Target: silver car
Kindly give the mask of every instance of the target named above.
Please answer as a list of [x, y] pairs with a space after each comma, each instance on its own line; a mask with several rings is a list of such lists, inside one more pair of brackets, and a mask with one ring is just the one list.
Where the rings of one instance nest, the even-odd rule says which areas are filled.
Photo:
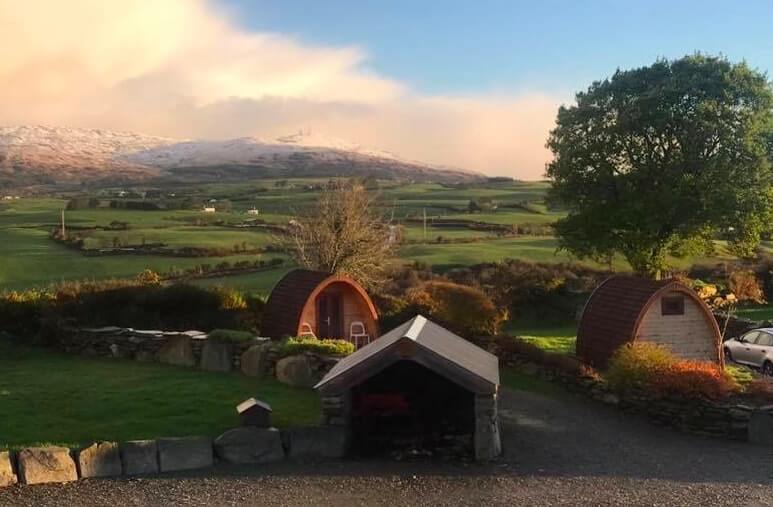
[[737, 338], [730, 339], [724, 343], [724, 352], [726, 360], [731, 360], [737, 363], [759, 368], [764, 375], [773, 376], [773, 328], [762, 328], [749, 331]]

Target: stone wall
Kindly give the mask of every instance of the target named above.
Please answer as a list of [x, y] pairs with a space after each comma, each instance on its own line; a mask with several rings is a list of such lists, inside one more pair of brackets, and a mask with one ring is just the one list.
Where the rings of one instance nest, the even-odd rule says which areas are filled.
[[158, 362], [186, 366], [198, 366], [205, 370], [220, 371], [241, 370], [242, 355], [251, 347], [267, 343], [269, 339], [257, 337], [249, 341], [234, 343], [214, 342], [208, 339], [207, 334], [199, 331], [176, 332], [148, 330], [138, 330], [127, 328], [106, 327], [95, 329], [73, 329], [63, 330], [56, 347], [65, 352], [91, 357], [120, 358], [148, 362]]
[[342, 457], [346, 449], [346, 436], [342, 430], [331, 426], [296, 428], [281, 431], [275, 428], [244, 426], [227, 431], [216, 439], [201, 436], [122, 442], [96, 442], [83, 448], [73, 449], [62, 447], [40, 447], [23, 449], [16, 452], [0, 451], [0, 487], [23, 484], [59, 483], [75, 481], [83, 478], [145, 475], [213, 467], [217, 462], [254, 465], [280, 461], [285, 459], [316, 460]]
[[233, 371], [259, 378], [277, 378], [280, 382], [299, 387], [313, 387], [341, 358], [309, 352], [281, 358], [278, 343], [267, 338], [257, 337], [246, 341], [232, 342], [210, 339], [206, 333], [199, 331], [182, 331], [137, 330], [129, 328], [105, 327], [94, 329], [62, 329], [54, 346], [63, 352], [90, 357], [115, 358], [148, 362], [156, 362], [181, 366], [196, 367], [206, 371], [223, 372]]

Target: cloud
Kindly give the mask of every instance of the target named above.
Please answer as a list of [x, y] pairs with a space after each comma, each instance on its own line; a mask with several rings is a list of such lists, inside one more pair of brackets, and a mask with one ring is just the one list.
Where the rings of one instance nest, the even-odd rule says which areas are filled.
[[358, 47], [317, 47], [282, 34], [249, 32], [237, 27], [216, 4], [203, 0], [49, 0], [0, 0], [0, 124], [48, 124], [128, 130], [173, 137], [275, 136], [302, 129], [393, 152], [407, 158], [530, 179], [540, 178], [550, 154], [543, 147], [560, 99], [546, 94], [454, 96], [430, 96], [417, 93], [401, 82], [367, 71], [367, 54]]

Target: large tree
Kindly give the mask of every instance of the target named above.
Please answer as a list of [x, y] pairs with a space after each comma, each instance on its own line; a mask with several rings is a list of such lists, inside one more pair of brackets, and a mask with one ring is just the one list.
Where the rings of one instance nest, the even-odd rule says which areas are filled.
[[615, 73], [611, 78], [593, 83], [587, 91], [576, 94], [576, 104], [559, 109], [556, 126], [546, 143], [555, 155], [546, 172], [552, 183], [550, 198], [565, 205], [569, 215], [555, 224], [561, 247], [581, 257], [607, 261], [616, 253], [622, 254], [637, 273], [657, 277], [667, 265], [667, 256], [692, 253], [708, 248], [718, 230], [734, 234], [731, 243], [740, 252], [752, 253], [771, 217], [773, 194], [770, 162], [772, 150], [773, 94], [767, 77], [742, 63], [734, 64], [725, 59], [697, 54], [672, 61], [658, 60], [651, 66]]
[[332, 181], [322, 194], [315, 206], [311, 206], [293, 221], [282, 241], [285, 248], [297, 263], [307, 268], [349, 275], [367, 287], [377, 287], [384, 279], [384, 270], [392, 260], [397, 243], [397, 232], [376, 209], [373, 195], [369, 194], [361, 183], [354, 181]]

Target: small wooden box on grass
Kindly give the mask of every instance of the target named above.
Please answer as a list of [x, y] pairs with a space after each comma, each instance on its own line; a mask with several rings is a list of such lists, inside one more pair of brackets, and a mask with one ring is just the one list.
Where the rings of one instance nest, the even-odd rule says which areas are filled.
[[271, 426], [271, 417], [272, 409], [270, 405], [254, 398], [250, 398], [237, 405], [236, 409], [239, 414], [242, 426], [251, 426], [263, 428], [267, 428]]

